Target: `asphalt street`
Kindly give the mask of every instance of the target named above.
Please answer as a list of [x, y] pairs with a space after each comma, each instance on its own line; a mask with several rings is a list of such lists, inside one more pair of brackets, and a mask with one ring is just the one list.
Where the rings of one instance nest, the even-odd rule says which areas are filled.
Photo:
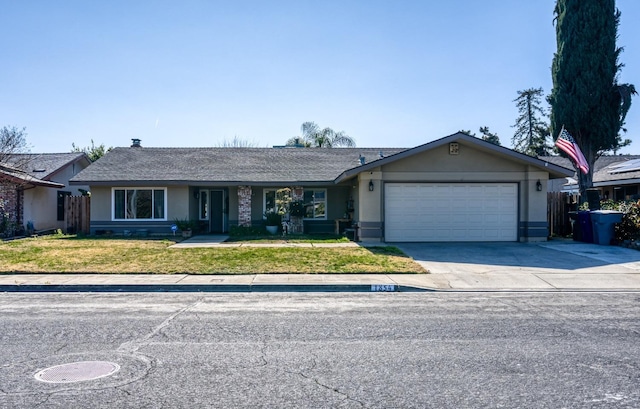
[[[372, 294], [272, 293], [255, 294], [137, 293], [122, 294], [106, 293], [0, 293], [0, 408], [458, 408], [499, 407], [556, 408], [640, 408], [640, 293], [621, 293], [376, 293]], [[115, 364], [119, 370], [99, 379], [47, 383], [37, 377], [44, 370], [84, 361]]]

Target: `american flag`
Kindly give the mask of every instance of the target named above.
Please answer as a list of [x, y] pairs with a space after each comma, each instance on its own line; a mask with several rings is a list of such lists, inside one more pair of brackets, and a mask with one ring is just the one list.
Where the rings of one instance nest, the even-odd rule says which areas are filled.
[[555, 143], [556, 146], [563, 151], [572, 159], [575, 164], [576, 168], [580, 170], [583, 174], [587, 174], [589, 171], [589, 166], [584, 156], [576, 142], [566, 129], [563, 128], [560, 133]]

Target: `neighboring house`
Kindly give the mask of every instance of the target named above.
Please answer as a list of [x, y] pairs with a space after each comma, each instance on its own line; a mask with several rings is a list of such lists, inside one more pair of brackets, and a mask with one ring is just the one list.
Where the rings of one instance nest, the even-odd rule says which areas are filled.
[[26, 228], [27, 223], [31, 222], [35, 231], [65, 228], [64, 213], [64, 197], [68, 195], [79, 195], [89, 190], [87, 185], [69, 187], [69, 179], [91, 164], [85, 153], [54, 153], [34, 154], [13, 154], [7, 163], [0, 164], [0, 199], [5, 201], [5, 211], [9, 213], [18, 231]]
[[[606, 199], [612, 199], [617, 201], [626, 200], [631, 200], [640, 198], [640, 155], [603, 155], [597, 159], [594, 165], [593, 180], [593, 187], [599, 189], [601, 198]], [[579, 194], [579, 188], [575, 171], [573, 176], [553, 182], [549, 187], [549, 191], [559, 191], [575, 195]], [[569, 158], [558, 157], [540, 157], [540, 159], [563, 167], [572, 168], [573, 166]]]
[[143, 148], [137, 139], [130, 148], [115, 148], [72, 179], [71, 184], [90, 185], [91, 194], [91, 232], [95, 234], [110, 231], [116, 234], [140, 229], [145, 232], [167, 234], [176, 219], [198, 219], [206, 232], [227, 232], [232, 225], [261, 225], [265, 211], [273, 209], [275, 190], [285, 187], [291, 188], [295, 199], [303, 200], [305, 208], [304, 231], [308, 233], [334, 232], [336, 220], [348, 219], [356, 225], [359, 239], [365, 241], [541, 241], [548, 237], [546, 187], [547, 179], [571, 176], [573, 171], [461, 133], [456, 134], [413, 148]]

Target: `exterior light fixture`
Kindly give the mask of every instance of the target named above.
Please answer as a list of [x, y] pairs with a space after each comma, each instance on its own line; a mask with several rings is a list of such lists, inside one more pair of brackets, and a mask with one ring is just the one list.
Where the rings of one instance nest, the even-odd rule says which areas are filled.
[[197, 191], [194, 191], [194, 197], [196, 200], [199, 199], [199, 191], [195, 190]]
[[374, 184], [372, 180], [370, 180], [369, 183], [368, 187], [369, 191], [374, 191]]
[[542, 191], [542, 184], [540, 180], [537, 180], [536, 185], [536, 190], [538, 191]]

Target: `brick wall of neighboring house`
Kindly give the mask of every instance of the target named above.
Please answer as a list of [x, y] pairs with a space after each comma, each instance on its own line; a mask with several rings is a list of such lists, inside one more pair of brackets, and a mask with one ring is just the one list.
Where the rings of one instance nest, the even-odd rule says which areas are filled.
[[251, 186], [238, 186], [238, 218], [238, 222], [239, 226], [250, 227], [252, 223], [251, 214], [251, 199], [252, 191]]
[[[9, 222], [15, 223], [15, 227], [19, 230], [21, 229], [24, 209], [24, 195], [23, 191], [18, 189], [18, 185], [14, 183], [6, 181], [0, 181], [0, 199], [4, 206], [4, 213], [8, 215]], [[4, 234], [13, 235], [13, 231], [9, 232], [0, 232], [0, 234]]]

